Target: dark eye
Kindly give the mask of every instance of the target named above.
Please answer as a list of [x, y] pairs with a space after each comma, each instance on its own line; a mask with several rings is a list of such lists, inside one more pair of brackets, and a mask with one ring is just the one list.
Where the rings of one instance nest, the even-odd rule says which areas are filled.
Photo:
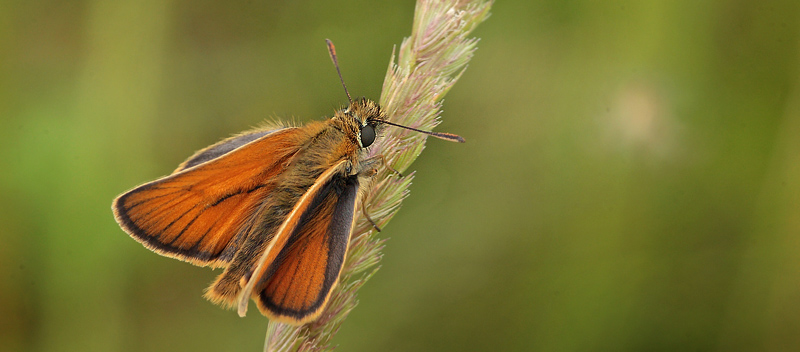
[[365, 148], [371, 145], [374, 141], [376, 136], [375, 131], [373, 126], [369, 125], [365, 125], [361, 127], [361, 131], [360, 134], [362, 147]]

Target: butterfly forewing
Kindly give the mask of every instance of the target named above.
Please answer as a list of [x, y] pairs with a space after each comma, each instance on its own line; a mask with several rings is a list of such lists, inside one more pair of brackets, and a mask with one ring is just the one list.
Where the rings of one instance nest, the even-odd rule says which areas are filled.
[[[255, 299], [261, 312], [273, 319], [296, 324], [309, 321], [318, 315], [336, 282], [346, 253], [358, 189], [358, 176], [347, 174], [349, 161], [341, 160], [322, 173], [296, 203], [254, 265], [246, 279], [244, 290], [236, 293], [239, 298], [239, 314], [243, 316], [247, 309], [247, 303], [251, 297]], [[209, 291], [212, 300], [223, 303], [233, 290], [225, 285], [218, 285], [225, 282], [224, 276]]]
[[230, 259], [223, 252], [231, 240], [250, 219], [251, 215], [274, 186], [273, 180], [282, 173], [287, 161], [300, 149], [296, 139], [300, 133], [297, 128], [286, 128], [269, 134], [259, 131], [231, 138], [197, 153], [181, 166], [174, 174], [140, 186], [118, 197], [112, 205], [118, 221], [129, 234], [149, 248], [162, 254], [201, 265], [221, 266]]
[[357, 176], [336, 175], [315, 196], [307, 211], [300, 216], [299, 226], [292, 233], [285, 246], [267, 271], [269, 275], [256, 298], [260, 310], [278, 319], [295, 323], [302, 323], [316, 318], [327, 300], [338, 278], [347, 250], [358, 188]]

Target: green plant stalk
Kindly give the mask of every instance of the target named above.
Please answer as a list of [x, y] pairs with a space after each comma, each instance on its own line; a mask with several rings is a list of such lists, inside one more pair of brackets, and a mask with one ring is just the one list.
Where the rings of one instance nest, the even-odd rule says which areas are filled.
[[[475, 50], [478, 39], [469, 37], [470, 32], [488, 17], [492, 1], [461, 1], [419, 0], [416, 5], [411, 36], [404, 39], [399, 49], [392, 55], [379, 102], [392, 122], [428, 131], [438, 125], [441, 112], [442, 99], [464, 71]], [[267, 330], [264, 351], [325, 351], [334, 349], [329, 343], [349, 313], [357, 304], [356, 291], [378, 270], [385, 239], [376, 238], [374, 228], [363, 215], [357, 219], [352, 233], [349, 251], [339, 280], [322, 315], [315, 321], [302, 326], [293, 326], [270, 321]], [[399, 178], [385, 167], [378, 174], [364, 201], [373, 220], [381, 227], [385, 226], [398, 210], [403, 199], [407, 196], [414, 173]], [[380, 139], [369, 150], [369, 156], [383, 155], [390, 166], [404, 174], [425, 147], [426, 135], [400, 128], [384, 128]]]

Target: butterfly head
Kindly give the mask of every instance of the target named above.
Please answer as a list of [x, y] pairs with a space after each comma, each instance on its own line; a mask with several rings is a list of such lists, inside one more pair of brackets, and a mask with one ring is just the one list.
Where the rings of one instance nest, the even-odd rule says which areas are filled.
[[342, 129], [348, 133], [357, 143], [362, 148], [367, 148], [375, 141], [377, 134], [376, 130], [382, 120], [386, 118], [385, 114], [377, 103], [365, 98], [360, 98], [350, 103], [349, 106], [336, 112], [334, 119], [338, 120], [341, 124]]

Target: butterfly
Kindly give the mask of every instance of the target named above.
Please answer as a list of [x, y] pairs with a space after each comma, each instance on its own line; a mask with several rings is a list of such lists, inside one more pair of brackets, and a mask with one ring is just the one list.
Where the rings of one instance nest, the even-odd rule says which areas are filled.
[[230, 137], [197, 152], [185, 161], [171, 174], [127, 191], [113, 200], [112, 209], [120, 228], [153, 252], [197, 265], [224, 269], [204, 294], [210, 301], [228, 307], [238, 306], [239, 314], [244, 316], [249, 300], [253, 299], [262, 313], [272, 320], [298, 325], [315, 320], [325, 307], [337, 282], [348, 251], [349, 241], [356, 216], [355, 209], [378, 170], [385, 162], [383, 156], [368, 157], [367, 150], [379, 136], [377, 132], [386, 125], [406, 128], [449, 141], [464, 142], [463, 138], [452, 134], [419, 130], [389, 122], [386, 114], [377, 103], [365, 98], [352, 100], [340, 72], [333, 43], [326, 39], [329, 52], [350, 103], [327, 120], [311, 122], [302, 126], [274, 125], [259, 128]]

